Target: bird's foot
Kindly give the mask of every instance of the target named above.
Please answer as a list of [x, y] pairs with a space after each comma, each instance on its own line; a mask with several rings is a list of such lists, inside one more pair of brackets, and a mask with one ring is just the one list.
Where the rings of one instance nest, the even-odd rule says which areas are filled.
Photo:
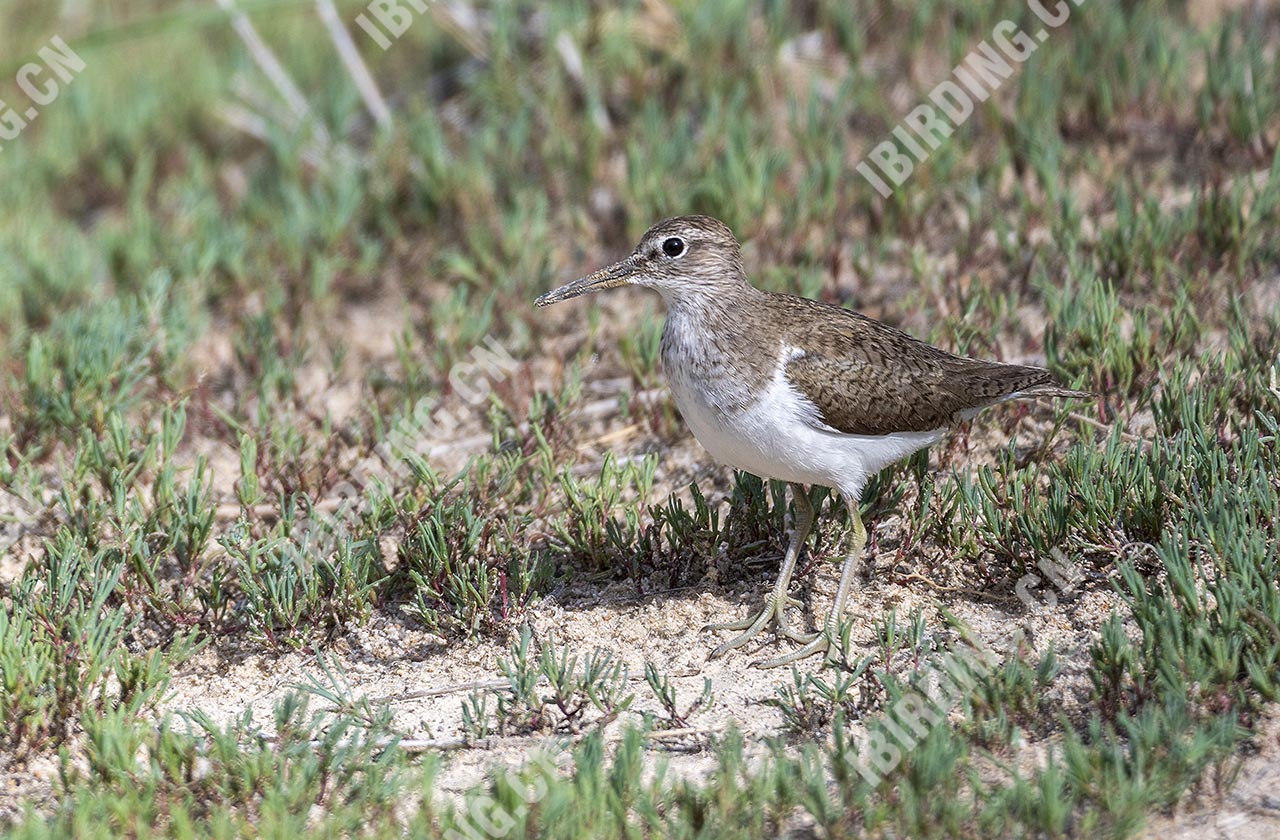
[[760, 669], [770, 669], [788, 665], [817, 654], [823, 654], [826, 662], [835, 665], [841, 665], [843, 646], [837, 630], [828, 623], [819, 633], [813, 634], [803, 646], [791, 652], [777, 657], [751, 662], [752, 667]]
[[791, 629], [786, 617], [786, 610], [793, 606], [798, 607], [802, 605], [797, 599], [772, 593], [766, 597], [764, 608], [758, 613], [736, 621], [709, 624], [703, 627], [703, 631], [718, 631], [727, 630], [744, 632], [712, 650], [708, 658], [717, 658], [729, 651], [743, 646], [768, 628], [770, 624], [774, 625], [775, 635], [803, 644], [811, 643], [821, 634], [804, 634]]

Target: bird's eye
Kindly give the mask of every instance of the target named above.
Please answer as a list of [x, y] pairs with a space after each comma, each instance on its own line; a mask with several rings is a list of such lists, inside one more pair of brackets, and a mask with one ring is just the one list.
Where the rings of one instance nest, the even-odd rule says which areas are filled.
[[669, 258], [675, 258], [684, 253], [686, 247], [684, 241], [678, 237], [669, 237], [662, 244], [662, 250]]

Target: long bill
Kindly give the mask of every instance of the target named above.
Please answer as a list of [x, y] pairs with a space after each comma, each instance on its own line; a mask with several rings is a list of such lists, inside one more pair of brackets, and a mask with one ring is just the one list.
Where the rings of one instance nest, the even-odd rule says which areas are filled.
[[535, 302], [535, 306], [540, 307], [570, 299], [578, 296], [628, 284], [630, 277], [636, 272], [636, 266], [632, 257], [620, 261], [542, 295]]

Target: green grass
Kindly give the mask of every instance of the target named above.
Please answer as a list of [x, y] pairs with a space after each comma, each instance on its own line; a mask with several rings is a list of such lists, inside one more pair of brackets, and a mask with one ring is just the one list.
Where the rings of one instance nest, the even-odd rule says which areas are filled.
[[[129, 2], [62, 7], [5, 3], [0, 100], [25, 105], [12, 74], [55, 33], [79, 51], [87, 67], [0, 156], [0, 721], [0, 774], [56, 763], [51, 792], [0, 814], [0, 829], [16, 837], [448, 836], [479, 824], [473, 805], [520, 836], [764, 837], [801, 823], [828, 837], [1132, 837], [1153, 813], [1225, 785], [1280, 689], [1280, 578], [1276, 262], [1280, 254], [1280, 98], [1275, 93], [1280, 17], [1272, 10], [1237, 11], [1199, 27], [1177, 3], [1086, 4], [890, 198], [881, 200], [852, 168], [1001, 18], [1032, 24], [1024, 4], [776, 3], [489, 3], [473, 39], [427, 14], [385, 53], [353, 32], [396, 115], [389, 130], [372, 127], [309, 2], [242, 3], [309, 98], [314, 116], [354, 157], [310, 163], [305, 131], [291, 131], [273, 105], [265, 141], [220, 120], [219, 107], [267, 84], [213, 4]], [[661, 455], [688, 435], [668, 399], [640, 396], [660, 385], [657, 308], [594, 308], [548, 318], [529, 305], [536, 294], [627, 249], [651, 220], [688, 211], [720, 215], [746, 243], [747, 267], [763, 285], [851, 305], [966, 353], [1043, 359], [1063, 381], [1098, 392], [1097, 402], [1036, 411], [1044, 432], [1029, 451], [1017, 408], [992, 413], [963, 440], [885, 472], [866, 495], [865, 515], [900, 522], [880, 557], [958, 585], [1009, 592], [1057, 551], [1083, 573], [1081, 592], [1116, 592], [1121, 604], [1083, 652], [1020, 645], [879, 781], [860, 774], [857, 729], [879, 727], [942, 658], [968, 649], [970, 631], [944, 609], [882, 615], [877, 648], [848, 652], [845, 667], [780, 673], [773, 699], [786, 727], [763, 743], [730, 731], [710, 736], [712, 774], [690, 778], [669, 768], [656, 733], [696, 728], [718, 693], [678, 699], [661, 664], [633, 678], [612, 656], [530, 638], [526, 622], [549, 592], [619, 578], [641, 591], [740, 581], [775, 562], [787, 510], [781, 487], [742, 475], [720, 485], [670, 474]], [[540, 738], [552, 758], [500, 772], [455, 802], [435, 790], [449, 753], [401, 749], [391, 712], [332, 684], [289, 693], [266, 722], [162, 714], [175, 669], [203, 646], [264, 656], [329, 653], [339, 637], [381, 621], [410, 622], [454, 650], [483, 638], [510, 645], [501, 688], [478, 690], [462, 706], [468, 739]], [[824, 513], [814, 559], [839, 554], [845, 515], [823, 490], [813, 492]], [[1085, 695], [1069, 713], [1047, 702], [1071, 655], [1088, 675]], [[635, 427], [609, 444], [582, 414], [605, 404], [608, 430]], [[783, 58], [816, 29], [822, 62]], [[583, 76], [566, 69], [559, 37], [583, 54]], [[474, 365], [499, 346], [516, 367]], [[338, 3], [349, 22], [363, 5]]]

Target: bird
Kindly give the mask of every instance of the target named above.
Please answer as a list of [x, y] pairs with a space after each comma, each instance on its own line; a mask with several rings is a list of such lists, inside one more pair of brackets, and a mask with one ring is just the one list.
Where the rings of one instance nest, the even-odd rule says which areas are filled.
[[[1040, 398], [1083, 399], [1092, 395], [1060, 385], [1045, 368], [967, 358], [925, 343], [900, 330], [841, 306], [759, 289], [748, 282], [739, 242], [727, 224], [709, 215], [688, 215], [664, 219], [650, 227], [627, 257], [536, 298], [538, 308], [619, 286], [639, 286], [657, 291], [667, 310], [660, 343], [663, 370], [678, 410], [700, 445], [716, 460], [733, 468], [789, 484], [795, 510], [792, 533], [775, 583], [759, 611], [743, 619], [707, 625], [703, 630], [738, 633], [710, 652], [711, 659], [743, 646], [767, 630], [799, 646], [789, 653], [751, 664], [763, 668], [780, 667], [817, 654], [838, 662], [840, 623], [868, 537], [859, 506], [867, 482], [883, 469], [941, 440], [951, 428], [993, 405], [1007, 401]], [[816, 516], [806, 488], [815, 485], [836, 490], [848, 510], [852, 533], [832, 607], [817, 633], [801, 633], [790, 624], [786, 611], [800, 603], [789, 595], [790, 579]]]

